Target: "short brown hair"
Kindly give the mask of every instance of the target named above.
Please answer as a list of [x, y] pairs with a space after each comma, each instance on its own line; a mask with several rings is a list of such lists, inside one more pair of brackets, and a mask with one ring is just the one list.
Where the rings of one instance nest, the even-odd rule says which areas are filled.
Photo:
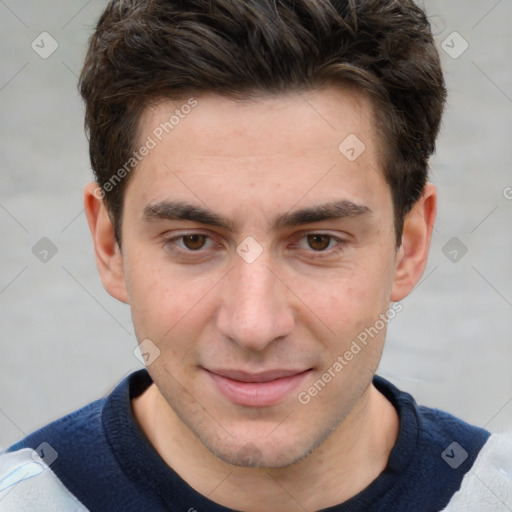
[[176, 99], [207, 91], [230, 97], [249, 97], [255, 94], [277, 94], [321, 87], [328, 83], [351, 84], [372, 98], [378, 127], [382, 132], [386, 156], [381, 164], [384, 176], [391, 189], [394, 207], [396, 239], [399, 246], [405, 217], [419, 198], [428, 178], [428, 159], [434, 150], [446, 97], [446, 91], [438, 54], [425, 12], [410, 0], [111, 0], [102, 15], [91, 39], [79, 86], [86, 105], [85, 123], [89, 138], [91, 163], [114, 225], [117, 239], [120, 244], [123, 191], [129, 176], [110, 187], [104, 187], [132, 155], [136, 145], [138, 122], [145, 108], [152, 102], [163, 98]]

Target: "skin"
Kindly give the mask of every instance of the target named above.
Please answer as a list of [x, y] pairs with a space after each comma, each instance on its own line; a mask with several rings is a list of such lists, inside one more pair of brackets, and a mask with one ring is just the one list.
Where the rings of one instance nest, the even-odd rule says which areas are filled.
[[[401, 247], [396, 249], [391, 192], [380, 171], [381, 153], [370, 102], [357, 91], [332, 86], [320, 90], [240, 101], [205, 94], [195, 96], [199, 105], [141, 161], [126, 187], [122, 225], [122, 252], [115, 241], [111, 222], [93, 183], [85, 188], [85, 205], [103, 285], [113, 297], [130, 304], [137, 340], [151, 339], [161, 353], [147, 368], [155, 384], [133, 402], [134, 416], [159, 455], [193, 488], [224, 506], [251, 512], [316, 510], [343, 502], [364, 489], [384, 469], [397, 437], [400, 420], [392, 404], [371, 384], [385, 343], [385, 327], [305, 406], [298, 401], [298, 393], [309, 389], [350, 346], [354, 339], [415, 287], [425, 269], [436, 210], [436, 189], [430, 183], [406, 219]], [[235, 369], [256, 373], [272, 369], [309, 369], [297, 388], [275, 405], [260, 407], [239, 406], [222, 395], [206, 369]], [[144, 208], [168, 200], [187, 201], [232, 221], [233, 231], [192, 221], [146, 218]], [[364, 214], [285, 227], [273, 227], [273, 220], [280, 215], [338, 200], [347, 200], [370, 209]], [[147, 109], [138, 128], [142, 142], [184, 102], [164, 101]], [[365, 143], [366, 150], [352, 163], [337, 148], [350, 133]], [[249, 264], [235, 250], [250, 235], [264, 251]], [[190, 234], [208, 235], [189, 239], [177, 238]]]

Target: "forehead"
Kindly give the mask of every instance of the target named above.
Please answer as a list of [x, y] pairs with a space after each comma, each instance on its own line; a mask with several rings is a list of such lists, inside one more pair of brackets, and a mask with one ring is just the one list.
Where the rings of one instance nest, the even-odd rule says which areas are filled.
[[229, 204], [242, 200], [247, 205], [270, 203], [287, 208], [300, 201], [302, 206], [346, 199], [358, 204], [367, 204], [368, 196], [387, 186], [382, 176], [380, 161], [381, 150], [374, 121], [372, 105], [366, 97], [353, 89], [334, 86], [323, 89], [239, 100], [211, 94], [202, 94], [177, 100], [162, 100], [145, 109], [140, 121], [138, 142], [140, 146], [151, 140], [152, 148], [136, 168], [128, 187], [136, 190], [145, 205], [170, 198], [206, 199], [215, 204], [216, 211], [229, 209]]
[[139, 123], [139, 139], [148, 135], [153, 136], [158, 144], [186, 142], [187, 147], [193, 146], [197, 154], [240, 156], [252, 156], [278, 154], [295, 149], [302, 152], [322, 150], [326, 148], [338, 150], [339, 142], [349, 135], [357, 135], [366, 146], [375, 146], [377, 135], [372, 105], [368, 97], [351, 86], [327, 86], [322, 89], [271, 95], [255, 94], [246, 98], [238, 99], [207, 93], [185, 97], [179, 100], [160, 100], [145, 109]]

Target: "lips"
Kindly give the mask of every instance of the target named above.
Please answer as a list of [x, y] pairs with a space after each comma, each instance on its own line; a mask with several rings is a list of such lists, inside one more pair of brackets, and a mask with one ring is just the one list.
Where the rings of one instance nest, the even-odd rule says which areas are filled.
[[302, 381], [309, 374], [310, 370], [292, 369], [279, 369], [256, 373], [249, 373], [244, 371], [221, 369], [205, 370], [207, 374], [215, 384], [216, 388], [223, 396], [236, 405], [251, 407], [269, 407], [283, 402]]
[[302, 373], [305, 370], [274, 370], [253, 374], [242, 371], [232, 370], [209, 370], [213, 373], [222, 377], [232, 380], [249, 383], [260, 383], [269, 382], [274, 380], [288, 377]]

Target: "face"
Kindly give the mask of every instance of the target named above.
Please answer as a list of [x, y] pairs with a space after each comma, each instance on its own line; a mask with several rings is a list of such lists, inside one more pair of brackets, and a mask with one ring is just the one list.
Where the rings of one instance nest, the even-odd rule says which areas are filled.
[[309, 454], [347, 417], [364, 395], [378, 366], [385, 336], [385, 325], [356, 350], [353, 343], [365, 330], [374, 327], [389, 308], [397, 262], [391, 192], [382, 175], [378, 141], [370, 105], [364, 97], [346, 89], [327, 88], [319, 91], [238, 102], [212, 95], [196, 95], [197, 104], [168, 134], [157, 130], [186, 102], [165, 101], [146, 110], [140, 126], [140, 144], [151, 137], [156, 143], [131, 176], [125, 192], [122, 232], [123, 276], [138, 341], [149, 339], [161, 352], [147, 368], [170, 410], [211, 452], [227, 462], [240, 465], [258, 464], [269, 467], [285, 467]]

